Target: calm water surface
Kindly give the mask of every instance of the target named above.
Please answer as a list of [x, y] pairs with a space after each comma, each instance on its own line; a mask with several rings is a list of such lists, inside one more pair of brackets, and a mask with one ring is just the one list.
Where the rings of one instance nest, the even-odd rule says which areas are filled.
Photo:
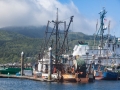
[[105, 80], [96, 81], [93, 83], [82, 84], [78, 83], [62, 83], [50, 82], [52, 83], [46, 82], [34, 81], [25, 79], [21, 79], [7, 78], [0, 78], [0, 90], [120, 90], [120, 80], [118, 81], [103, 81]]

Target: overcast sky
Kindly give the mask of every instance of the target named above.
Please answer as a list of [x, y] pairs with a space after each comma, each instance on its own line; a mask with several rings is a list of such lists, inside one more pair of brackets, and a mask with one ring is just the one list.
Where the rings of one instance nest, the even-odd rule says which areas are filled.
[[[92, 34], [95, 32], [97, 19], [99, 19], [99, 14], [98, 14], [102, 9], [103, 6], [106, 5], [106, 10], [107, 10], [109, 14], [107, 15], [106, 13], [107, 22], [106, 20], [105, 24], [108, 25], [108, 21], [111, 20], [111, 32], [116, 32], [118, 33], [115, 35], [119, 36], [118, 31], [119, 33], [120, 27], [120, 18], [112, 14], [112, 12], [109, 13], [108, 9], [109, 10], [114, 10], [115, 12], [115, 14], [117, 14], [120, 16], [119, 9], [115, 9], [118, 8], [120, 8], [120, 2], [119, 0], [0, 0], [0, 27], [13, 26], [30, 26], [28, 25], [36, 26], [47, 25], [48, 20], [50, 20], [51, 21], [56, 19], [56, 8], [58, 8], [59, 13], [58, 11], [59, 20], [61, 21], [65, 21], [66, 19], [67, 23], [68, 23], [70, 19], [70, 16], [74, 15], [73, 21], [73, 25], [72, 23], [70, 29], [76, 32], [82, 32], [86, 34]], [[106, 4], [107, 2], [111, 2], [109, 1], [113, 1], [107, 5]], [[113, 2], [115, 7], [112, 6], [112, 4]], [[113, 17], [117, 17], [119, 19], [117, 19]], [[112, 9], [110, 9], [112, 7], [114, 8]], [[118, 30], [116, 31], [114, 30], [116, 29]], [[100, 1], [102, 1], [101, 2], [97, 2]], [[111, 7], [109, 6], [111, 5]], [[103, 1], [103, 4], [102, 2]], [[111, 14], [113, 15], [110, 15]]]

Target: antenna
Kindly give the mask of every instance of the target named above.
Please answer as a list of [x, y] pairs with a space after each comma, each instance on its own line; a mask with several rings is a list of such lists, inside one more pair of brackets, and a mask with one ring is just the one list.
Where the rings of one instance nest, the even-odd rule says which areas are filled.
[[[98, 20], [97, 18], [96, 29], [95, 34], [97, 32]], [[95, 40], [96, 36], [94, 34], [94, 50], [95, 48]]]
[[112, 21], [109, 21], [108, 24], [108, 40], [110, 36], [110, 22]]

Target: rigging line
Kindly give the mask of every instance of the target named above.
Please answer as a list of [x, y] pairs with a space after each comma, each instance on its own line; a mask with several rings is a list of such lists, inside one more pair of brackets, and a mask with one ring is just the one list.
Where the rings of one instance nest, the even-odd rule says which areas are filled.
[[95, 50], [96, 40], [96, 35], [98, 24], [98, 20], [97, 18], [96, 28], [94, 36], [94, 48]]
[[[48, 44], [52, 35], [55, 28], [55, 25], [54, 27], [48, 39], [49, 40], [45, 40], [47, 39], [47, 35], [45, 39], [43, 51], [42, 51], [44, 55], [44, 52], [46, 48], [44, 47], [48, 46]], [[48, 29], [46, 32], [46, 36], [47, 34]]]
[[[63, 28], [64, 28], [60, 23], [59, 27], [60, 28], [60, 27]], [[63, 30], [65, 29], [60, 29], [62, 30]]]
[[55, 25], [47, 41], [46, 46], [47, 46], [53, 33], [55, 29]]
[[58, 29], [58, 45], [60, 49], [60, 29]]
[[[69, 44], [68, 40], [69, 42], [69, 37], [67, 35], [67, 42], [68, 52], [70, 48], [69, 49]], [[71, 29], [72, 27], [71, 31], [73, 31], [74, 24], [72, 23], [74, 22], [71, 22], [72, 26]], [[68, 33], [69, 35], [69, 30]]]
[[[66, 41], [66, 50], [69, 51], [69, 41], [68, 43], [69, 39], [69, 38], [67, 34]], [[72, 27], [71, 31], [73, 31], [73, 21], [72, 23], [71, 21]], [[70, 31], [66, 32], [69, 33], [69, 32]]]
[[41, 51], [42, 54], [41, 55], [43, 59], [43, 56], [45, 48], [46, 41], [48, 28], [50, 21], [48, 21], [45, 32], [45, 38], [43, 39], [45, 39], [43, 44], [44, 46], [43, 47], [43, 51]]
[[66, 42], [66, 46], [65, 48], [68, 52], [69, 50], [68, 40], [68, 36], [67, 35]]
[[66, 18], [61, 21], [65, 21], [69, 19], [71, 17], [66, 17]]
[[100, 28], [99, 28], [97, 33], [95, 39], [99, 36]]
[[[64, 37], [63, 33], [60, 33], [61, 43], [63, 42], [63, 39], [62, 38]], [[62, 49], [60, 49], [61, 50], [61, 53], [64, 51]], [[64, 32], [65, 33], [65, 32]], [[65, 45], [64, 45], [65, 46]], [[61, 47], [61, 46], [60, 46]], [[64, 47], [65, 48], [65, 47]]]
[[69, 24], [66, 30], [66, 32], [64, 38], [63, 43], [61, 48], [63, 48], [63, 46], [65, 42], [66, 38], [68, 34], [68, 32], [71, 22], [73, 22], [73, 17], [75, 16], [71, 16]]
[[58, 39], [59, 43], [59, 49], [61, 47], [60, 44], [62, 44], [63, 40], [63, 33], [59, 33], [59, 41]]
[[[59, 33], [59, 40], [60, 44], [62, 42], [64, 41], [61, 39], [60, 41], [60, 38], [64, 38], [63, 37], [63, 33]], [[58, 53], [58, 55], [62, 54], [64, 52], [62, 51], [66, 51], [61, 48]], [[61, 46], [59, 43], [59, 49]], [[60, 31], [60, 30], [59, 29], [59, 31]], [[65, 31], [64, 32], [65, 34]], [[64, 46], [64, 48], [65, 48], [65, 47]]]

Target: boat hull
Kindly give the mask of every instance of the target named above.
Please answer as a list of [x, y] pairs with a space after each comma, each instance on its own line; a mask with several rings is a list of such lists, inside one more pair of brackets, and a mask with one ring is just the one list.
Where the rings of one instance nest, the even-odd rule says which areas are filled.
[[95, 71], [95, 75], [93, 76], [95, 76], [95, 80], [102, 80], [103, 79], [103, 75], [102, 71]]
[[103, 72], [103, 79], [106, 80], [117, 80], [118, 78], [118, 73], [109, 71], [105, 72]]
[[[11, 74], [15, 74], [14, 75], [22, 70], [20, 69], [22, 68], [1, 68], [0, 70], [0, 74], [9, 74], [7, 73]], [[26, 70], [31, 70], [33, 69], [28, 68], [23, 69]]]
[[82, 83], [88, 83], [89, 82], [89, 78], [85, 77], [87, 78], [76, 78], [76, 81]]
[[95, 80], [102, 80], [103, 78], [103, 76], [95, 76]]
[[64, 74], [62, 75], [63, 77], [64, 82], [76, 82], [75, 75], [69, 74]]
[[78, 78], [76, 75], [75, 73], [75, 75], [69, 74], [64, 74], [62, 75], [63, 77], [64, 82], [75, 82], [84, 83], [88, 83], [89, 82], [89, 78], [87, 77], [82, 77]]

